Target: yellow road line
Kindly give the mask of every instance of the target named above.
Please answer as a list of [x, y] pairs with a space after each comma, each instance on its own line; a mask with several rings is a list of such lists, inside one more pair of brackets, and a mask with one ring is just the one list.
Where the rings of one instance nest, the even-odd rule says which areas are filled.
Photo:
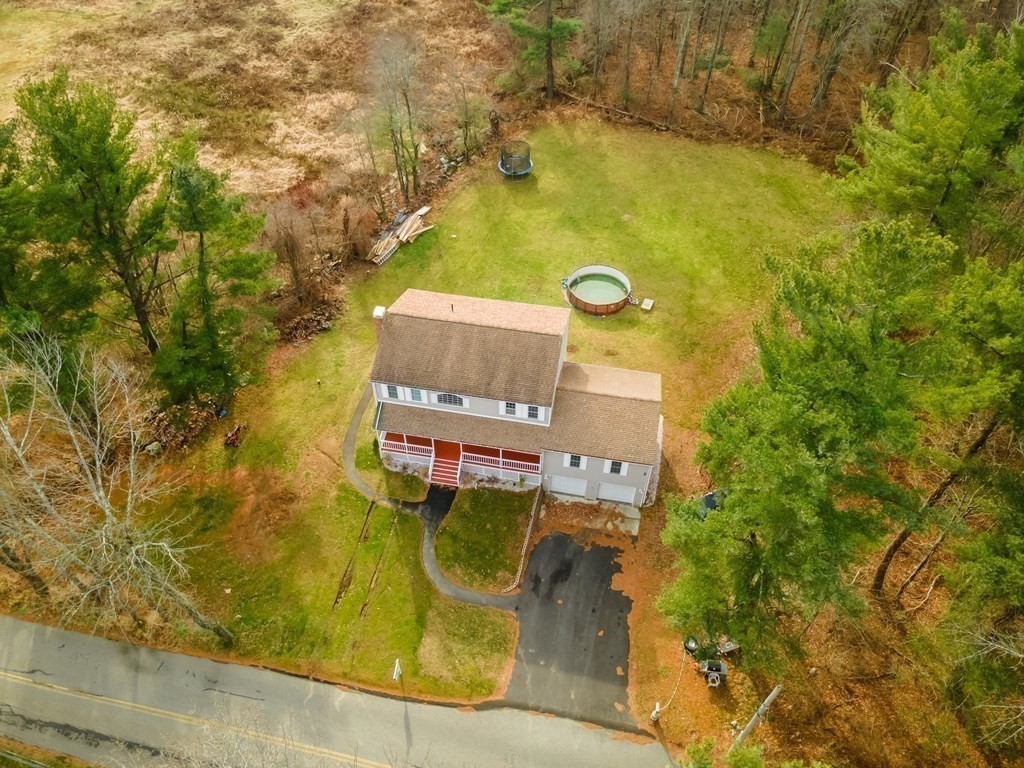
[[202, 718], [109, 697], [99, 694], [81, 691], [0, 670], [0, 679], [7, 679], [11, 681], [56, 691], [79, 699], [98, 700], [110, 705], [131, 711], [143, 713], [188, 725], [199, 726], [209, 726], [237, 733], [244, 736], [309, 754], [348, 763], [354, 768], [393, 768], [389, 764], [316, 746], [299, 743], [280, 736], [256, 732], [224, 722]]

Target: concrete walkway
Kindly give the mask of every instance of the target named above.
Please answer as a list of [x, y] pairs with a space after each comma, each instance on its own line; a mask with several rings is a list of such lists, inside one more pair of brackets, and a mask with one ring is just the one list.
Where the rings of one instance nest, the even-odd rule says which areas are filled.
[[518, 768], [562, 768], [569, 766], [664, 768], [671, 762], [659, 743], [624, 739], [615, 733], [572, 721], [503, 708], [484, 711], [416, 702], [355, 691], [286, 674], [151, 649], [0, 617], [0, 735], [103, 765], [126, 763], [125, 748], [139, 761], [190, 745], [212, 762], [233, 762], [218, 751], [225, 745], [242, 744], [247, 755], [287, 756], [289, 766], [344, 766], [361, 768], [511, 766]]
[[421, 558], [424, 570], [430, 580], [442, 594], [468, 604], [513, 611], [518, 607], [518, 594], [499, 594], [480, 592], [463, 587], [451, 581], [442, 571], [437, 561], [435, 548], [436, 534], [454, 499], [455, 491], [431, 486], [426, 499], [418, 508], [417, 514], [423, 522], [424, 528], [421, 544]]

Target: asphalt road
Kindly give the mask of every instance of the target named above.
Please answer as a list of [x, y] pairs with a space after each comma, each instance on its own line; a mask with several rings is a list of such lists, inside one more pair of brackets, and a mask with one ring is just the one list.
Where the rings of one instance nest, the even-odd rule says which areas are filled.
[[274, 672], [149, 649], [0, 617], [0, 735], [110, 766], [128, 750], [141, 757], [178, 747], [194, 739], [196, 733], [227, 735], [252, 741], [266, 750], [281, 750], [312, 758], [324, 766], [465, 768], [491, 766], [502, 768], [589, 766], [664, 768], [670, 761], [661, 745], [564, 719], [504, 708], [477, 710], [411, 702], [365, 693]]

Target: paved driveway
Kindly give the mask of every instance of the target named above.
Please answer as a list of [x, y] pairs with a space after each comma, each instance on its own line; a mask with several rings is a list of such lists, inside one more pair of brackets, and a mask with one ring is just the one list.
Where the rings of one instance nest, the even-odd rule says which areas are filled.
[[467, 603], [515, 611], [520, 627], [515, 664], [503, 703], [524, 709], [539, 711], [621, 729], [639, 730], [629, 710], [627, 690], [628, 678], [629, 639], [627, 619], [633, 601], [611, 587], [612, 577], [621, 569], [616, 548], [594, 545], [584, 547], [567, 534], [555, 533], [541, 539], [530, 554], [519, 592], [506, 595], [476, 592], [452, 583], [437, 565], [434, 544], [436, 534], [454, 499], [455, 492], [431, 486], [426, 500], [416, 511], [425, 524], [421, 553], [427, 575], [442, 593]]
[[617, 561], [618, 550], [605, 546], [583, 547], [571, 537], [557, 532], [542, 539], [532, 551], [515, 608], [520, 624], [516, 662], [505, 700], [513, 705], [620, 728], [636, 728], [636, 722], [629, 712], [627, 692], [629, 644], [627, 619], [633, 601], [610, 586], [613, 575], [621, 569]]

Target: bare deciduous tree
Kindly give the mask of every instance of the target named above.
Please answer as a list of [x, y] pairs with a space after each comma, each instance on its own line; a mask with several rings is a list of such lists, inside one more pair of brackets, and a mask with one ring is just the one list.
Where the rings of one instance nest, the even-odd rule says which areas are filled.
[[169, 534], [167, 523], [148, 523], [139, 511], [174, 487], [157, 476], [155, 465], [145, 453], [145, 414], [149, 401], [136, 374], [113, 358], [85, 352], [66, 353], [54, 339], [38, 336], [15, 342], [13, 350], [0, 352], [0, 450], [0, 541], [3, 545], [4, 562], [30, 581], [38, 593], [49, 596], [60, 585], [59, 606], [66, 621], [86, 610], [109, 616], [128, 616], [141, 625], [140, 611], [178, 609], [226, 643], [233, 639], [227, 629], [202, 614], [180, 588], [187, 576], [182, 550]]
[[584, 38], [589, 49], [589, 59], [592, 79], [591, 98], [596, 100], [605, 61], [612, 49], [620, 21], [620, 4], [612, 0], [588, 0], [583, 12], [583, 26]]
[[408, 205], [411, 194], [419, 194], [421, 185], [420, 174], [419, 103], [417, 97], [418, 84], [416, 74], [419, 55], [413, 41], [403, 36], [384, 37], [376, 44], [372, 57], [371, 73], [381, 116], [390, 140], [395, 169], [404, 201]]
[[[985, 702], [975, 706], [980, 716], [983, 739], [988, 745], [997, 749], [1024, 742], [1024, 700], [1019, 696], [1008, 696], [1002, 700]], [[985, 632], [975, 629], [960, 632], [960, 638], [969, 650], [959, 661], [963, 663], [985, 658], [998, 660], [1019, 675], [1024, 669], [1024, 632]]]

